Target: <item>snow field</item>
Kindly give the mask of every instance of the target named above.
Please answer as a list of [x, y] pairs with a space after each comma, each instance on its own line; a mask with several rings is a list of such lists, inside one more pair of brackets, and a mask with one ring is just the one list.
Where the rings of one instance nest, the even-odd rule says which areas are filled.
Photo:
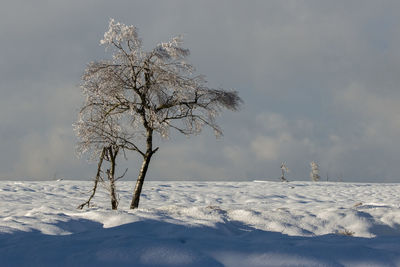
[[[108, 193], [101, 189], [93, 200], [93, 207], [77, 211], [76, 207], [87, 199], [92, 183], [87, 181], [56, 181], [51, 182], [0, 182], [0, 260], [10, 266], [31, 266], [33, 259], [40, 266], [53, 266], [57, 257], [63, 260], [59, 266], [79, 265], [92, 266], [109, 266], [113, 261], [123, 266], [153, 266], [396, 266], [400, 266], [400, 184], [378, 184], [311, 182], [177, 182], [145, 182], [139, 210], [128, 210], [134, 182], [118, 182], [120, 205], [118, 211], [111, 211]], [[23, 251], [26, 258], [17, 257]]]

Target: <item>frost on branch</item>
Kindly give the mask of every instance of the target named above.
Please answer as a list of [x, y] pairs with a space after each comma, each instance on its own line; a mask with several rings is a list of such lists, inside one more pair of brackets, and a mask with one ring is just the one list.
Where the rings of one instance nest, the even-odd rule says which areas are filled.
[[83, 76], [83, 90], [91, 102], [99, 100], [104, 101], [106, 108], [110, 109], [110, 114], [119, 113], [135, 122], [141, 121], [143, 125], [136, 125], [138, 132], [146, 132], [147, 126], [165, 138], [168, 137], [170, 129], [174, 129], [186, 135], [199, 133], [204, 126], [210, 126], [218, 136], [223, 133], [214, 120], [224, 108], [231, 110], [237, 110], [242, 100], [235, 91], [207, 88], [204, 75], [193, 76], [194, 67], [185, 60], [190, 51], [182, 47], [183, 41], [181, 36], [175, 37], [169, 41], [158, 45], [152, 50], [147, 52], [142, 51], [141, 42], [137, 34], [137, 29], [133, 26], [127, 26], [111, 19], [108, 31], [104, 34], [104, 38], [101, 43], [113, 48], [113, 61], [94, 62], [89, 64]]
[[189, 55], [190, 54], [189, 50], [181, 47], [182, 43], [183, 45], [183, 40], [182, 36], [178, 36], [173, 38], [172, 38], [170, 42], [164, 43], [160, 43], [154, 50], [154, 52], [155, 56], [162, 60], [172, 60], [170, 59], [176, 60], [183, 59]]
[[109, 29], [104, 35], [104, 39], [100, 40], [100, 44], [105, 45], [110, 45], [114, 44], [118, 46], [122, 44], [124, 41], [129, 42], [129, 45], [135, 48], [140, 48], [142, 43], [138, 36], [137, 30], [136, 27], [132, 26], [128, 26], [115, 21], [114, 19], [110, 19], [109, 24]]

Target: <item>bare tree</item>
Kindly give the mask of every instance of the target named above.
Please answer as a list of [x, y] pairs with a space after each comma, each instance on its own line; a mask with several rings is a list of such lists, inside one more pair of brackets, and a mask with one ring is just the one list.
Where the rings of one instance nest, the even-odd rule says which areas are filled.
[[[194, 67], [186, 61], [190, 51], [182, 47], [182, 37], [176, 37], [165, 43], [161, 43], [149, 51], [144, 51], [135, 27], [118, 23], [111, 19], [109, 24], [109, 28], [100, 42], [112, 53], [112, 59], [89, 63], [82, 78], [84, 91], [93, 87], [97, 88], [93, 94], [105, 102], [101, 103], [94, 102], [93, 105], [101, 105], [105, 110], [105, 116], [118, 116], [120, 124], [135, 130], [128, 134], [123, 130], [125, 141], [129, 141], [130, 149], [135, 151], [141, 155], [143, 160], [134, 190], [130, 208], [138, 208], [141, 191], [152, 156], [159, 149], [153, 145], [153, 138], [156, 133], [164, 138], [168, 137], [171, 128], [185, 135], [190, 135], [200, 133], [204, 125], [212, 128], [217, 136], [223, 134], [215, 119], [224, 108], [237, 111], [242, 101], [237, 92], [211, 88], [207, 87], [205, 77], [201, 75], [194, 75]], [[142, 140], [142, 147], [134, 146], [132, 139], [136, 143]]]

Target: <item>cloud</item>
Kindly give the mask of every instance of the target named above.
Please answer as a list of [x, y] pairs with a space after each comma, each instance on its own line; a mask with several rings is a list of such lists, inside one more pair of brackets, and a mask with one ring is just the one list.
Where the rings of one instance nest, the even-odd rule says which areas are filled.
[[400, 170], [397, 166], [396, 162], [397, 154], [400, 148], [398, 137], [400, 133], [400, 109], [398, 105], [398, 94], [397, 90], [388, 92], [384, 92], [386, 88], [378, 88], [358, 82], [354, 82], [341, 90], [338, 90], [335, 94], [334, 102], [339, 106], [338, 117], [342, 119], [343, 127], [348, 131], [340, 131], [340, 137], [330, 149], [335, 152], [336, 158], [332, 156], [347, 173], [359, 173], [357, 178], [366, 177], [379, 177], [376, 181], [392, 181], [396, 177]]
[[[33, 4], [22, 1], [5, 1], [0, 12], [0, 40], [3, 45], [0, 54], [0, 94], [0, 150], [5, 152], [0, 155], [0, 178], [15, 179], [24, 176], [37, 179], [52, 176], [56, 172], [63, 176], [73, 178], [90, 177], [93, 168], [84, 161], [76, 160], [73, 149], [75, 142], [71, 126], [82, 100], [78, 86], [86, 63], [106, 57], [103, 47], [98, 45], [110, 17], [137, 26], [147, 48], [178, 34], [184, 34], [186, 44], [191, 50], [191, 62], [208, 78], [210, 86], [236, 89], [246, 102], [241, 113], [225, 113], [219, 121], [225, 131], [224, 139], [216, 140], [207, 130], [200, 136], [188, 139], [172, 135], [170, 142], [160, 142], [161, 147], [150, 167], [149, 178], [175, 178], [222, 179], [229, 180], [279, 177], [279, 161], [287, 161], [293, 179], [308, 179], [310, 161], [315, 160], [320, 163], [321, 171], [336, 177], [341, 173], [353, 181], [397, 181], [399, 150], [400, 112], [398, 105], [400, 98], [398, 71], [400, 67], [400, 21], [397, 11], [400, 7], [397, 1], [336, 1], [332, 2], [310, 1], [253, 1], [249, 3], [241, 1], [84, 1], [63, 1], [59, 2], [37, 1]], [[134, 178], [141, 162], [129, 154], [129, 162], [121, 162], [121, 169], [129, 165], [129, 176]]]
[[71, 154], [73, 151], [73, 147], [69, 146], [69, 140], [67, 140], [67, 136], [69, 135], [70, 129], [54, 128], [50, 132], [45, 134], [31, 133], [23, 137], [20, 147], [19, 156], [20, 154], [19, 161], [15, 162], [14, 168], [16, 176], [29, 179], [36, 178], [49, 179], [49, 178], [57, 175], [58, 168], [64, 169], [66, 165], [70, 165], [72, 163], [64, 160], [71, 158], [69, 157], [64, 157], [65, 154]]
[[84, 162], [80, 163], [75, 156], [75, 140], [72, 126], [77, 114], [81, 100], [79, 89], [72, 85], [66, 85], [40, 83], [31, 85], [30, 89], [34, 92], [25, 95], [22, 91], [0, 100], [2, 109], [5, 113], [0, 113], [0, 120], [2, 127], [0, 131], [1, 138], [8, 141], [0, 143], [1, 151], [7, 151], [7, 156], [0, 162], [3, 166], [0, 177], [8, 179], [48, 179], [53, 177], [56, 173], [64, 177], [73, 178], [87, 177], [87, 173], [82, 167], [88, 165]]
[[399, 95], [397, 90], [392, 93], [382, 93], [380, 88], [372, 88], [360, 83], [353, 83], [342, 90], [337, 92], [335, 96], [335, 101], [342, 107], [353, 115], [359, 117], [359, 121], [363, 123], [364, 130], [367, 137], [375, 137], [383, 135], [392, 134], [397, 136], [400, 132], [400, 107], [398, 103]]

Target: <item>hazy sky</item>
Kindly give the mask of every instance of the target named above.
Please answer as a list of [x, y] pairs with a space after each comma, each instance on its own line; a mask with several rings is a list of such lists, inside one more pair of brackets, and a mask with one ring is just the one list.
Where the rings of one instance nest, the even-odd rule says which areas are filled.
[[[95, 166], [75, 156], [75, 139], [71, 124], [75, 121], [83, 99], [79, 88], [80, 78], [86, 63], [106, 57], [104, 48], [98, 43], [107, 29], [109, 18], [137, 27], [146, 47], [151, 48], [175, 35], [184, 34], [185, 46], [191, 50], [190, 62], [197, 68], [198, 72], [207, 76], [210, 86], [236, 89], [245, 102], [239, 113], [225, 112], [218, 120], [224, 131], [224, 137], [216, 140], [211, 130], [205, 129], [201, 135], [187, 138], [174, 133], [168, 141], [157, 139], [160, 149], [153, 158], [148, 175], [150, 179], [246, 180], [263, 179], [278, 180], [280, 173], [280, 163], [285, 160], [290, 170], [289, 179], [308, 180], [310, 170], [309, 163], [314, 160], [318, 162], [324, 179], [336, 180], [340, 177], [347, 181], [400, 182], [400, 1], [394, 1], [193, 1], [98, 1], [33, 1], [3, 0], [0, 12], [0, 152], [0, 179], [90, 179], [95, 171]], [[140, 159], [135, 155], [128, 155], [128, 162], [121, 158], [120, 173], [129, 166], [128, 179], [136, 178]]]

